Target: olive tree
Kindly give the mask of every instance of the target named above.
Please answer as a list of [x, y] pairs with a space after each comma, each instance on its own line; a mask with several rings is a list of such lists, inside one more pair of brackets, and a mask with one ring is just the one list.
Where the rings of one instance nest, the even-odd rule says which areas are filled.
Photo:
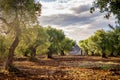
[[61, 56], [64, 56], [65, 55], [65, 51], [68, 51], [66, 52], [70, 51], [75, 44], [76, 42], [73, 40], [67, 37], [65, 37], [65, 38], [60, 44], [60, 52]]
[[[44, 49], [47, 49], [49, 46], [49, 41], [48, 40], [49, 36], [46, 31], [45, 28], [42, 27], [38, 25], [35, 26], [31, 28], [26, 29], [23, 35], [22, 36], [21, 44], [19, 48], [20, 51], [21, 49], [25, 56], [28, 56], [28, 53], [30, 55], [30, 59], [33, 60], [35, 59], [38, 49], [41, 51]], [[40, 47], [43, 47], [44, 45], [45, 47], [41, 49]], [[24, 45], [25, 46], [21, 46], [23, 45]]]
[[64, 40], [65, 36], [63, 31], [61, 30], [56, 29], [54, 28], [48, 27], [47, 30], [48, 36], [49, 34], [49, 39], [48, 39], [50, 43], [50, 45], [48, 49], [49, 50], [47, 54], [48, 59], [49, 58], [52, 58], [52, 54], [54, 53], [58, 53], [60, 49], [59, 50], [60, 46], [60, 43]]
[[91, 13], [95, 11], [96, 7], [97, 8], [99, 9], [101, 13], [108, 12], [105, 14], [105, 18], [109, 18], [111, 14], [114, 14], [118, 20], [117, 22], [120, 23], [120, 7], [119, 3], [120, 5], [120, 0], [96, 0], [93, 2], [93, 6], [90, 10]]
[[41, 4], [37, 3], [36, 4], [34, 0], [0, 0], [0, 20], [8, 26], [9, 30], [7, 32], [13, 31], [14, 35], [13, 33], [14, 36], [13, 41], [11, 44], [10, 49], [9, 47], [8, 57], [6, 62], [5, 69], [9, 71], [13, 68], [13, 60], [14, 52], [19, 43], [21, 34], [21, 28], [23, 27], [27, 27], [33, 24], [33, 23], [37, 23], [37, 14], [40, 14], [41, 8]]

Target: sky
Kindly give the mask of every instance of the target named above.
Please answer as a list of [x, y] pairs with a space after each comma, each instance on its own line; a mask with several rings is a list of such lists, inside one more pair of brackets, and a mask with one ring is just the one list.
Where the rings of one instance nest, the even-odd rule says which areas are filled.
[[62, 29], [67, 37], [68, 37], [72, 39], [77, 41], [78, 43], [78, 41], [86, 39], [92, 35], [95, 31], [100, 29], [109, 30], [108, 24], [114, 24], [115, 20], [114, 17], [110, 17], [110, 19], [105, 19], [104, 16], [105, 13], [100, 13], [98, 9], [93, 13], [91, 15], [90, 10], [90, 9], [92, 6], [92, 4], [93, 0], [39, 0], [42, 5], [42, 12], [40, 17], [39, 18], [40, 25], [45, 26], [51, 26], [58, 29]]

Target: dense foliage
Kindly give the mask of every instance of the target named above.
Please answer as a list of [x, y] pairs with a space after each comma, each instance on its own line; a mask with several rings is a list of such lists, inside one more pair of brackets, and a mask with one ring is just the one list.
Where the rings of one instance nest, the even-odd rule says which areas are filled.
[[48, 51], [47, 50], [47, 49], [49, 45], [49, 41], [48, 40], [49, 36], [46, 31], [45, 28], [42, 27], [38, 25], [35, 26], [34, 26], [31, 28], [26, 29], [22, 30], [23, 32], [22, 37], [21, 35], [20, 43], [17, 48], [16, 53], [20, 54], [20, 53], [24, 55], [25, 56], [30, 56], [31, 59], [34, 59], [37, 53], [38, 54], [42, 54]]
[[69, 52], [76, 43], [75, 41], [67, 37], [63, 38], [65, 39], [60, 43], [60, 55], [64, 56], [65, 54], [65, 52]]
[[117, 17], [115, 18], [119, 20], [116, 21], [116, 23], [120, 24], [120, 0], [95, 0], [94, 3], [94, 4], [90, 11], [91, 13], [95, 11], [96, 7], [97, 8], [99, 9], [101, 13], [106, 12], [108, 12], [105, 14], [105, 18], [109, 18], [111, 15], [112, 14]]
[[[9, 46], [8, 56], [5, 67], [6, 70], [10, 71], [13, 66], [14, 66], [13, 63], [13, 57], [16, 49], [19, 44], [20, 40], [20, 37], [22, 32], [22, 28], [25, 28], [29, 26], [34, 23], [35, 25], [37, 22], [37, 15], [36, 13], [40, 14], [41, 10], [41, 4], [39, 3], [37, 3], [33, 0], [0, 0], [0, 19], [3, 23], [2, 24], [4, 25], [2, 26], [0, 26], [1, 28], [4, 32], [4, 34], [8, 35], [6, 34], [11, 33], [11, 36], [14, 36], [10, 39], [12, 39], [10, 47]], [[3, 26], [5, 26], [7, 26], [7, 30], [6, 28], [5, 31]]]
[[48, 58], [52, 58], [52, 54], [57, 53], [57, 54], [60, 53], [62, 55], [64, 55], [64, 51], [71, 51], [69, 50], [73, 47], [74, 43], [73, 45], [74, 41], [66, 37], [65, 36], [64, 32], [61, 30], [56, 29], [54, 28], [48, 27], [47, 30], [48, 36], [49, 34], [49, 39], [48, 39], [50, 43], [50, 45], [48, 49], [49, 50], [47, 54], [48, 56]]
[[[120, 5], [120, 0], [96, 0], [93, 2], [93, 6], [90, 10], [91, 14], [92, 13], [97, 9], [99, 9], [101, 13], [106, 13], [104, 17], [108, 19], [110, 19], [108, 18], [112, 16], [111, 15], [115, 16], [117, 20], [116, 22], [115, 20], [116, 26], [114, 27], [113, 25], [112, 27], [110, 23], [109, 26], [109, 27], [113, 29], [113, 31], [111, 31], [105, 32], [104, 30], [100, 30], [95, 33], [94, 36], [92, 36], [88, 39], [85, 41], [80, 42], [80, 45], [84, 47], [85, 48], [87, 49], [84, 50], [88, 51], [93, 52], [91, 53], [95, 54], [97, 50], [97, 54], [100, 53], [102, 53], [102, 57], [106, 57], [106, 55], [108, 55], [115, 56], [120, 55], [120, 38], [119, 40], [120, 34], [120, 7], [119, 3]], [[94, 49], [91, 51], [88, 49], [86, 48], [85, 44], [86, 45], [91, 44], [89, 45], [94, 45], [94, 43], [98, 45], [97, 48], [97, 49], [92, 46]], [[81, 44], [84, 43], [85, 45]], [[96, 49], [95, 51], [93, 50]], [[98, 47], [99, 45], [99, 49]], [[92, 41], [89, 41], [90, 40]]]
[[84, 51], [89, 55], [101, 55], [102, 57], [113, 56], [120, 56], [120, 29], [117, 28], [117, 29], [110, 31], [99, 30], [94, 33], [94, 35], [93, 35], [87, 39], [85, 40], [80, 41], [79, 44]]
[[[51, 27], [43, 27], [38, 25], [34, 25], [36, 26], [26, 28], [22, 27], [21, 30], [21, 35], [19, 39], [19, 43], [15, 50], [15, 55], [22, 56], [30, 57], [30, 60], [32, 60], [36, 59], [36, 55], [39, 54], [46, 55], [47, 53], [48, 58], [52, 58], [52, 54], [54, 54], [54, 53], [59, 55], [59, 54], [63, 56], [64, 55], [68, 52], [69, 54], [69, 52], [74, 45], [75, 45], [75, 41], [74, 41], [71, 39], [65, 36], [64, 32], [62, 30], [53, 28]], [[0, 44], [1, 48], [0, 46], [1, 51], [0, 53], [3, 54], [3, 51], [8, 51], [10, 44], [11, 46], [11, 41], [14, 41], [11, 39], [11, 35], [13, 34], [8, 34], [10, 35], [1, 35], [0, 39], [1, 45]]]

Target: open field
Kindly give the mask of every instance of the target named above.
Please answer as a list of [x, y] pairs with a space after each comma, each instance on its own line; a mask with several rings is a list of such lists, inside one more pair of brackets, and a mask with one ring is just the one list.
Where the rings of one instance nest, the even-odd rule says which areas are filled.
[[120, 80], [120, 57], [110, 57], [105, 59], [105, 58], [98, 57], [84, 56], [54, 56], [54, 59], [46, 59], [45, 56], [39, 56], [37, 58], [39, 59], [34, 62], [29, 61], [28, 58], [15, 58], [15, 59], [14, 63], [16, 67], [20, 70], [20, 73], [16, 72], [17, 73], [8, 73], [3, 71], [2, 68], [2, 63], [0, 63], [1, 70], [0, 73], [0, 80], [99, 80]]

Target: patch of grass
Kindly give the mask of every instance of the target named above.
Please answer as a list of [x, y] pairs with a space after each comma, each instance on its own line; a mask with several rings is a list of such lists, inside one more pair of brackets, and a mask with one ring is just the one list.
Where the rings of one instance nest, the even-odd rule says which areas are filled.
[[112, 66], [110, 65], [102, 65], [101, 64], [100, 69], [104, 70], [108, 70], [112, 68]]

